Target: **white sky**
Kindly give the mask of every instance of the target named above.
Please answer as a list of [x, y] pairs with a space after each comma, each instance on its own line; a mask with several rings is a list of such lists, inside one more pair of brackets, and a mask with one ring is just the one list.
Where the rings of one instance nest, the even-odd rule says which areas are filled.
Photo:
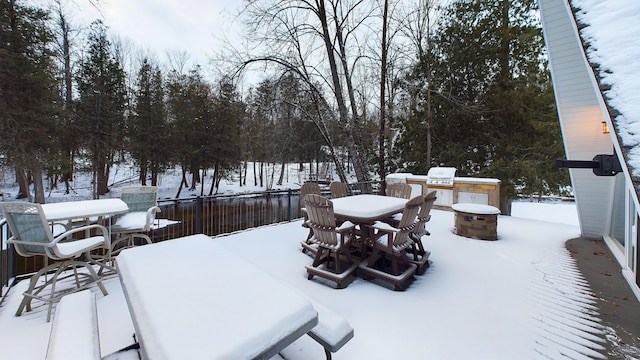
[[[161, 62], [165, 63], [167, 51], [184, 51], [190, 55], [190, 61], [205, 67], [208, 62], [208, 56], [222, 49], [224, 39], [237, 39], [238, 32], [242, 30], [242, 24], [238, 21], [234, 21], [234, 15], [243, 3], [239, 1], [217, 0], [185, 0], [181, 1], [169, 0], [98, 0], [101, 12], [97, 11], [88, 0], [62, 0], [69, 15], [69, 19], [73, 25], [87, 24], [100, 17], [109, 28], [110, 33], [132, 41], [140, 49], [147, 50], [156, 55]], [[31, 0], [32, 3], [47, 4], [52, 0]]]

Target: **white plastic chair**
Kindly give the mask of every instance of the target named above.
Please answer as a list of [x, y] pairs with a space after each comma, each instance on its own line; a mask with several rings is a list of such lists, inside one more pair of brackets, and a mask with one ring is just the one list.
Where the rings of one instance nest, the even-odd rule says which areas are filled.
[[[41, 269], [31, 277], [29, 286], [15, 315], [20, 316], [24, 309], [31, 312], [31, 301], [35, 299], [48, 303], [47, 321], [50, 321], [51, 312], [53, 304], [66, 294], [87, 288], [95, 282], [104, 296], [108, 294], [98, 274], [102, 272], [111, 253], [110, 242], [106, 228], [97, 224], [73, 228], [58, 235], [54, 236], [40, 204], [23, 202], [1, 203], [12, 235], [6, 243], [12, 244], [19, 255], [26, 257], [43, 256], [47, 262], [52, 259], [54, 262]], [[75, 277], [75, 288], [60, 290], [59, 281], [71, 277]], [[105, 250], [101, 262], [93, 259], [90, 252], [99, 249]], [[72, 236], [78, 233], [84, 236], [92, 231], [96, 234], [75, 240]], [[90, 278], [88, 282], [81, 284], [80, 275]], [[77, 268], [86, 268], [89, 274], [77, 272]], [[100, 265], [100, 270], [97, 274], [91, 264]], [[64, 270], [73, 270], [71, 275], [63, 275]], [[46, 274], [45, 282], [41, 283], [40, 278]]]
[[153, 186], [135, 186], [133, 187], [124, 187], [121, 191], [121, 200], [125, 202], [129, 208], [128, 212], [122, 215], [117, 216], [115, 222], [111, 227], [111, 232], [114, 239], [112, 245], [113, 255], [117, 255], [121, 250], [135, 246], [135, 239], [138, 238], [148, 244], [152, 243], [150, 237], [144, 233], [150, 231], [156, 217], [156, 213], [161, 211], [157, 204], [157, 187]]

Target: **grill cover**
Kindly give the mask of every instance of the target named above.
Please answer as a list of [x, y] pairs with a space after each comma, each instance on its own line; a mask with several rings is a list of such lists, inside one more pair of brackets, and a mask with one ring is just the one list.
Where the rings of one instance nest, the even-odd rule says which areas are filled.
[[436, 185], [453, 186], [456, 170], [456, 168], [452, 167], [433, 167], [428, 171], [427, 178], [427, 184], [432, 185]]

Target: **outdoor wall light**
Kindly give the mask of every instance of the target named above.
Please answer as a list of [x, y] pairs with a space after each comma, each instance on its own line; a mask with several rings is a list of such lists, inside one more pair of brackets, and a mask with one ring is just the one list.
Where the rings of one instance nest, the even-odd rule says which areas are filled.
[[602, 121], [602, 133], [605, 134], [609, 134], [609, 128], [606, 122], [607, 121]]

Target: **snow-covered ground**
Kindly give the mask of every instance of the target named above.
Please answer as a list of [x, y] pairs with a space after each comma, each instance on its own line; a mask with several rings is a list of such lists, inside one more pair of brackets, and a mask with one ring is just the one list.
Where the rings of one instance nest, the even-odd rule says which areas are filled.
[[[336, 290], [317, 280], [307, 281], [305, 267], [312, 259], [300, 251], [300, 241], [307, 237], [300, 220], [290, 223], [263, 227], [213, 239], [274, 277], [347, 319], [355, 331], [355, 337], [334, 355], [334, 359], [392, 359], [430, 358], [435, 359], [604, 358], [605, 330], [600, 321], [594, 299], [564, 244], [568, 240], [579, 236], [578, 222], [574, 204], [565, 202], [537, 203], [519, 201], [513, 203], [513, 217], [498, 217], [498, 241], [481, 241], [458, 236], [453, 233], [453, 213], [434, 209], [428, 227], [432, 235], [424, 238], [425, 247], [431, 251], [432, 266], [403, 292], [396, 292], [376, 283], [357, 278], [344, 289]], [[27, 282], [22, 281], [12, 289], [0, 309], [0, 356], [9, 359], [43, 359], [46, 351], [51, 324], [46, 322], [46, 307], [34, 302], [34, 310], [19, 317], [13, 316]], [[105, 282], [110, 295], [104, 296], [95, 289], [99, 318], [101, 351], [104, 356], [132, 344], [133, 327], [118, 278], [111, 275]], [[305, 335], [280, 353], [287, 359], [324, 359], [324, 352], [320, 346]], [[219, 323], [232, 322], [235, 314], [227, 314]], [[201, 274], [203, 287], [207, 278], [217, 274]], [[126, 353], [120, 358], [135, 358], [133, 353]], [[171, 294], [171, 286], [167, 283], [167, 293]], [[190, 331], [203, 331], [196, 326]]]

